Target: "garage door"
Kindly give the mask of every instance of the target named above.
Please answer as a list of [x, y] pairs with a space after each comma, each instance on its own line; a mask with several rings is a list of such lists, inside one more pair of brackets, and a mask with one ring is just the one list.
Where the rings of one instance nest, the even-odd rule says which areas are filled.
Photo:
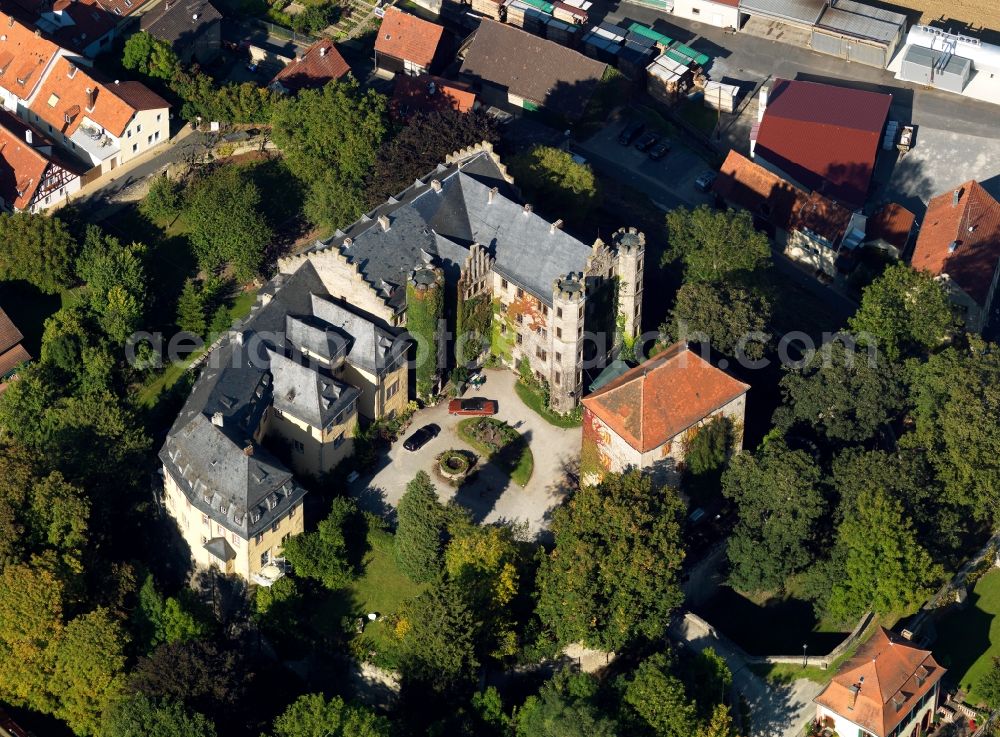
[[813, 50], [851, 61], [880, 68], [885, 68], [887, 61], [887, 53], [885, 47], [838, 35], [826, 33], [817, 29], [812, 32], [811, 43]]

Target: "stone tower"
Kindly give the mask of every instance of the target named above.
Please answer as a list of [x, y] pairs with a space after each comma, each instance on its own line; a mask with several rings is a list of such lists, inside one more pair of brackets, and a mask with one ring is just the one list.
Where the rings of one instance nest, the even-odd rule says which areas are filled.
[[635, 339], [641, 332], [645, 239], [644, 234], [633, 227], [619, 229], [614, 235], [612, 241], [617, 251], [616, 274], [618, 281], [618, 293], [617, 298], [619, 322], [624, 324], [622, 331], [626, 339]]
[[559, 412], [568, 412], [577, 405], [582, 395], [582, 372], [581, 368], [584, 324], [585, 282], [582, 274], [570, 273], [554, 281], [553, 287], [552, 341], [552, 351], [551, 372], [549, 378], [551, 408]]

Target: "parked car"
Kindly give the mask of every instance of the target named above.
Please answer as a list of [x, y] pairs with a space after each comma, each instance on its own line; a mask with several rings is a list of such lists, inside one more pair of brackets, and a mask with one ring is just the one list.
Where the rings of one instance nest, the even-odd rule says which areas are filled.
[[431, 423], [420, 428], [410, 435], [404, 442], [403, 447], [409, 451], [416, 451], [440, 433], [441, 428], [436, 424]]
[[669, 142], [665, 141], [661, 141], [650, 147], [646, 154], [652, 161], [658, 161], [667, 155], [671, 149]]
[[699, 191], [708, 192], [711, 188], [717, 176], [716, 171], [708, 170], [698, 176], [698, 177], [695, 181], [695, 186]]
[[645, 152], [659, 142], [659, 136], [653, 133], [646, 133], [637, 140], [634, 145], [636, 149], [642, 152]]
[[633, 121], [625, 126], [618, 138], [619, 145], [628, 146], [645, 130], [645, 124], [641, 121]]
[[495, 401], [478, 397], [476, 398], [450, 400], [448, 410], [450, 415], [494, 415], [497, 411], [497, 404]]

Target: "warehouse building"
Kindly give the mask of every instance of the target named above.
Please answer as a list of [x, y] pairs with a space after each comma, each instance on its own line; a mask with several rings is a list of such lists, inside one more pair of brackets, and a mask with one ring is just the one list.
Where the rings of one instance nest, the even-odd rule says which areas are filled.
[[851, 61], [882, 68], [887, 66], [904, 39], [906, 28], [906, 15], [875, 7], [851, 0], [833, 0], [824, 10], [812, 31], [811, 45], [815, 51], [832, 55]]
[[903, 56], [898, 77], [903, 80], [961, 94], [971, 77], [974, 65], [970, 59], [953, 55], [946, 52], [917, 46], [908, 46]]

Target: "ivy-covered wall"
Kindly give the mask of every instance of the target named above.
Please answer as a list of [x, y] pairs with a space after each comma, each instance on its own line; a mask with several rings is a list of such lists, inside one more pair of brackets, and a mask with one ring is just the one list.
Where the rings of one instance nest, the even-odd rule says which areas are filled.
[[407, 283], [406, 322], [408, 331], [417, 342], [416, 375], [416, 391], [419, 398], [424, 399], [429, 398], [434, 389], [435, 379], [438, 373], [438, 349], [439, 343], [438, 324], [443, 314], [444, 300], [444, 276], [438, 271], [432, 284], [426, 285], [415, 285], [411, 279]]
[[495, 307], [488, 294], [481, 294], [468, 299], [459, 297], [456, 313], [456, 325], [455, 360], [458, 365], [466, 364], [477, 359], [485, 347], [492, 343], [492, 327]]
[[491, 340], [490, 351], [492, 356], [501, 363], [508, 366], [512, 364], [514, 347], [516, 339], [516, 332], [513, 319], [503, 309], [500, 299], [494, 298], [491, 302], [492, 321], [491, 326]]

